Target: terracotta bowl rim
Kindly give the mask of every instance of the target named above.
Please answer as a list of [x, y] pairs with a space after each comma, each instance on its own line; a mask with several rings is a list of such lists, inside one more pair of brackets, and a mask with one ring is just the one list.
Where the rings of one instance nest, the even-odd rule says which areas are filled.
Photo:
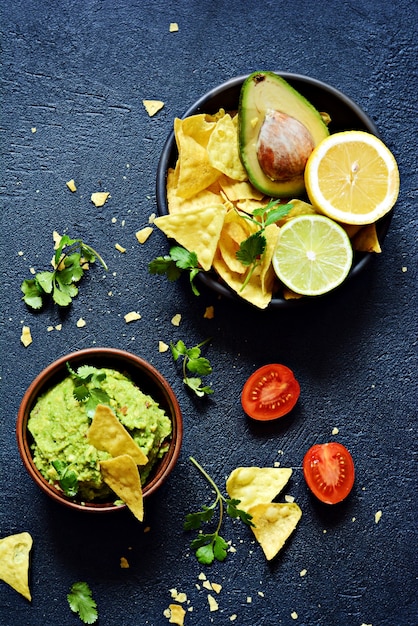
[[54, 500], [74, 510], [98, 513], [119, 511], [127, 508], [126, 505], [116, 505], [112, 503], [81, 503], [66, 496], [47, 481], [33, 463], [27, 426], [30, 411], [37, 397], [48, 388], [48, 382], [55, 376], [59, 377], [59, 372], [64, 370], [67, 362], [80, 362], [103, 357], [108, 362], [105, 364], [119, 371], [117, 363], [110, 365], [109, 363], [113, 358], [117, 361], [126, 363], [146, 376], [152, 385], [157, 386], [168, 408], [164, 407], [171, 418], [173, 429], [169, 450], [161, 460], [155, 472], [151, 476], [150, 481], [145, 483], [143, 490], [144, 500], [153, 494], [166, 480], [177, 462], [181, 449], [183, 434], [183, 423], [181, 410], [174, 392], [165, 377], [150, 363], [143, 358], [131, 352], [117, 348], [101, 347], [94, 347], [70, 352], [58, 358], [43, 369], [33, 380], [25, 391], [18, 410], [16, 428], [17, 447], [24, 465], [29, 475], [42, 491]]

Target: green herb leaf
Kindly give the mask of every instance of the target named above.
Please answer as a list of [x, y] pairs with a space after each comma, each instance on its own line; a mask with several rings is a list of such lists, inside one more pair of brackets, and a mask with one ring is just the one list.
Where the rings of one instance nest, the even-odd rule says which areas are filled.
[[78, 289], [75, 284], [79, 282], [84, 275], [83, 258], [93, 262], [96, 256], [107, 271], [107, 266], [101, 257], [89, 246], [83, 243], [82, 239], [71, 239], [65, 234], [61, 239], [55, 252], [53, 261], [56, 268], [52, 271], [43, 271], [36, 274], [34, 279], [25, 279], [20, 286], [23, 293], [23, 299], [28, 306], [33, 309], [40, 309], [44, 303], [48, 295], [52, 295], [53, 301], [60, 307], [65, 307], [71, 304], [72, 300], [78, 293]]
[[86, 624], [92, 624], [96, 622], [98, 618], [97, 606], [92, 597], [92, 593], [87, 583], [85, 582], [76, 582], [71, 587], [70, 592], [67, 596], [68, 602], [71, 610], [78, 615], [82, 622]]
[[189, 278], [193, 293], [198, 296], [200, 295], [194, 283], [194, 279], [201, 270], [199, 265], [197, 256], [195, 252], [190, 252], [186, 249], [180, 246], [171, 247], [168, 255], [158, 257], [150, 262], [148, 266], [149, 273], [161, 275], [165, 274], [170, 281], [175, 281], [180, 277], [183, 271], [189, 272]]
[[214, 560], [223, 561], [227, 557], [228, 543], [220, 534], [220, 530], [222, 525], [226, 504], [226, 512], [230, 517], [239, 519], [248, 525], [253, 525], [251, 515], [238, 508], [239, 500], [225, 498], [220, 491], [216, 484], [210, 476], [192, 456], [190, 460], [204, 476], [211, 486], [215, 493], [215, 500], [208, 506], [204, 505], [200, 511], [186, 515], [184, 526], [184, 530], [197, 530], [201, 529], [203, 525], [211, 521], [217, 509], [219, 512], [218, 522], [213, 533], [207, 533], [199, 532], [197, 536], [191, 541], [190, 547], [194, 552], [199, 562], [207, 565], [211, 564]]
[[236, 254], [236, 258], [245, 266], [249, 266], [257, 261], [265, 251], [266, 243], [266, 239], [261, 230], [252, 234], [246, 239], [242, 241]]
[[172, 341], [170, 344], [170, 349], [173, 358], [176, 362], [179, 358], [183, 359], [182, 367], [183, 377], [183, 383], [199, 397], [212, 394], [213, 390], [208, 385], [203, 386], [202, 381], [200, 377], [188, 377], [187, 372], [204, 376], [210, 374], [212, 370], [211, 364], [207, 358], [201, 356], [201, 350], [199, 349], [211, 339], [208, 339], [191, 348], [187, 348], [184, 342], [180, 339], [175, 345]]
[[76, 372], [67, 361], [66, 365], [74, 383], [73, 396], [79, 402], [84, 402], [86, 405], [86, 411], [89, 418], [93, 418], [97, 404], [110, 404], [110, 398], [106, 391], [101, 388], [101, 383], [106, 379], [106, 372], [89, 365], [80, 366]]
[[59, 460], [55, 460], [51, 462], [58, 475], [59, 479], [59, 484], [65, 494], [69, 497], [74, 497], [78, 492], [79, 486], [77, 476], [73, 470], [69, 469], [69, 465]]

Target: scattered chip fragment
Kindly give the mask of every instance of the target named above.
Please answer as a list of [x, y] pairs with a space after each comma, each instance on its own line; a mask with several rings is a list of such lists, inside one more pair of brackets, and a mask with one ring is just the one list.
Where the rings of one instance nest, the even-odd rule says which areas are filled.
[[147, 100], [145, 98], [142, 102], [149, 116], [151, 117], [153, 116], [164, 107], [164, 102], [159, 100]]
[[175, 314], [171, 320], [171, 323], [175, 326], [179, 326], [181, 321], [181, 315], [182, 314], [178, 313], [176, 315]]
[[22, 328], [21, 338], [20, 338], [22, 343], [24, 347], [28, 347], [32, 342], [33, 341], [30, 328], [29, 326], [24, 325]]
[[75, 192], [77, 189], [74, 179], [69, 180], [66, 184], [68, 188], [71, 192]]
[[91, 200], [96, 207], [100, 207], [104, 205], [111, 193], [107, 192], [95, 192], [91, 194]]
[[169, 32], [178, 32], [179, 30], [179, 28], [178, 23], [174, 22], [171, 22], [169, 26]]
[[124, 315], [125, 322], [128, 323], [141, 319], [141, 315], [137, 312], [136, 311], [132, 311]]
[[153, 232], [153, 228], [149, 226], [141, 229], [136, 232], [135, 234], [137, 241], [141, 244], [145, 243], [152, 233]]
[[124, 253], [126, 252], [126, 248], [125, 248], [118, 243], [115, 244], [115, 249], [119, 251], [119, 252], [123, 254]]

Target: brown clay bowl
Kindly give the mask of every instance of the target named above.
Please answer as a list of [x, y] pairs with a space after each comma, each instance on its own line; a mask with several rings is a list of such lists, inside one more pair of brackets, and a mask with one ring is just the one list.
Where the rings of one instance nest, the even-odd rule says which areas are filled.
[[182, 416], [178, 402], [172, 389], [161, 373], [145, 360], [131, 353], [122, 350], [109, 348], [91, 348], [71, 353], [61, 357], [43, 370], [32, 382], [23, 396], [18, 412], [16, 428], [17, 444], [24, 465], [30, 476], [42, 491], [54, 500], [76, 510], [99, 513], [111, 512], [126, 508], [126, 505], [116, 505], [112, 502], [104, 503], [93, 503], [77, 501], [77, 499], [68, 497], [44, 478], [34, 464], [31, 451], [32, 437], [27, 427], [28, 419], [38, 397], [63, 379], [68, 375], [67, 362], [75, 369], [86, 364], [98, 367], [108, 367], [128, 374], [136, 385], [145, 393], [149, 394], [172, 419], [172, 437], [168, 451], [153, 469], [151, 474], [143, 486], [143, 497], [146, 498], [155, 493], [166, 480], [176, 464], [181, 448], [183, 431]]

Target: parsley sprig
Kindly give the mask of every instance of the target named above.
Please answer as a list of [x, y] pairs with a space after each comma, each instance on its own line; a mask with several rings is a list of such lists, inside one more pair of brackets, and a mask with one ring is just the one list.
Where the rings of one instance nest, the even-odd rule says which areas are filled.
[[278, 221], [287, 215], [293, 206], [291, 203], [280, 205], [280, 199], [270, 200], [267, 205], [254, 210], [251, 215], [244, 213], [238, 213], [242, 218], [247, 220], [256, 225], [259, 229], [243, 241], [241, 243], [236, 253], [236, 259], [249, 269], [246, 276], [240, 291], [245, 288], [257, 266], [261, 263], [266, 248], [267, 242], [264, 232], [266, 227]]
[[67, 361], [66, 366], [74, 382], [73, 396], [79, 402], [84, 402], [86, 406], [86, 411], [89, 418], [93, 417], [97, 404], [109, 404], [110, 398], [106, 391], [101, 388], [101, 384], [106, 377], [106, 373], [92, 366], [85, 365], [79, 367], [76, 372]]
[[86, 624], [92, 624], [96, 622], [98, 618], [97, 606], [92, 596], [91, 590], [86, 582], [76, 582], [71, 587], [70, 591], [67, 595], [67, 599], [70, 607], [73, 612], [78, 614], [81, 621]]
[[[201, 347], [211, 340], [208, 339], [191, 348], [187, 348], [184, 342], [180, 340], [176, 343], [170, 342], [170, 348], [173, 359], [176, 361], [182, 357], [182, 365], [183, 383], [199, 397], [212, 394], [213, 390], [209, 385], [203, 385], [201, 376], [209, 375], [212, 371], [212, 367], [208, 359], [201, 356]], [[188, 376], [188, 372], [199, 376]]]
[[67, 235], [63, 235], [57, 247], [53, 259], [53, 271], [39, 271], [33, 279], [26, 279], [20, 284], [24, 302], [33, 309], [39, 310], [43, 305], [49, 295], [53, 300], [59, 307], [67, 307], [78, 293], [77, 284], [84, 275], [86, 264], [93, 263], [97, 258], [107, 271], [107, 266], [103, 259], [95, 250], [80, 239], [72, 239]]
[[194, 282], [195, 277], [202, 270], [199, 265], [197, 256], [195, 252], [190, 252], [182, 246], [172, 246], [168, 255], [161, 256], [156, 258], [149, 263], [148, 267], [150, 274], [166, 275], [169, 280], [173, 282], [179, 278], [181, 274], [186, 270], [189, 274], [190, 284], [193, 292], [196, 296], [200, 295], [198, 290]]
[[224, 497], [214, 481], [211, 477], [192, 456], [190, 460], [204, 476], [215, 492], [215, 498], [209, 506], [204, 505], [200, 511], [187, 514], [185, 519], [184, 526], [184, 530], [194, 530], [199, 529], [206, 523], [211, 521], [217, 508], [219, 512], [218, 521], [215, 530], [210, 533], [199, 532], [197, 536], [191, 543], [191, 547], [195, 552], [197, 559], [201, 564], [208, 565], [212, 563], [215, 559], [219, 561], [224, 561], [227, 555], [228, 543], [220, 534], [226, 506], [226, 513], [232, 518], [238, 518], [247, 525], [252, 526], [252, 516], [248, 513], [238, 508], [239, 500]]

